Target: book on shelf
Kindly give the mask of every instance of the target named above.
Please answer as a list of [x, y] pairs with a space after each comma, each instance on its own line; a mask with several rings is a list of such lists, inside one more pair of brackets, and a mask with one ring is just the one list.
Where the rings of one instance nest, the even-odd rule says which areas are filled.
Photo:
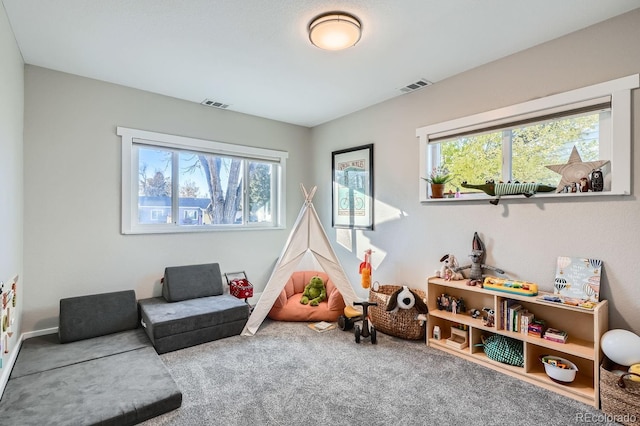
[[524, 308], [519, 304], [514, 304], [510, 309], [510, 324], [509, 331], [517, 332], [519, 329], [519, 323], [520, 311]]
[[566, 343], [568, 337], [566, 336], [562, 338], [544, 335], [543, 339], [550, 341], [558, 343]]
[[563, 336], [567, 335], [567, 332], [565, 331], [550, 327], [546, 329], [545, 334], [553, 335], [558, 336]]
[[528, 335], [541, 338], [543, 335], [546, 327], [545, 324], [544, 320], [536, 319], [534, 319], [532, 323], [529, 324], [528, 331]]
[[534, 318], [534, 314], [526, 310], [524, 310], [521, 315], [520, 320], [520, 331], [523, 335], [528, 333], [529, 325], [531, 323], [533, 323]]
[[502, 304], [502, 308], [501, 313], [502, 317], [501, 324], [501, 328], [508, 331], [519, 331], [519, 320], [520, 316], [519, 312], [523, 309], [523, 306], [514, 300], [505, 299]]
[[560, 330], [553, 328], [548, 328], [544, 333], [543, 337], [544, 339], [560, 343], [564, 343], [567, 341], [568, 335], [566, 331]]

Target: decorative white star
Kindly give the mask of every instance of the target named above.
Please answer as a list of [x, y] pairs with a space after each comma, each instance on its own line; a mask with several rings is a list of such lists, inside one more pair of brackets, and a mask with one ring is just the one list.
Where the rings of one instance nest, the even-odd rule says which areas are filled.
[[556, 189], [557, 192], [561, 192], [565, 186], [574, 182], [578, 183], [582, 177], [587, 179], [592, 170], [600, 168], [609, 162], [609, 160], [600, 160], [587, 162], [583, 162], [575, 146], [574, 146], [568, 161], [566, 164], [550, 165], [544, 166], [557, 173], [563, 175]]

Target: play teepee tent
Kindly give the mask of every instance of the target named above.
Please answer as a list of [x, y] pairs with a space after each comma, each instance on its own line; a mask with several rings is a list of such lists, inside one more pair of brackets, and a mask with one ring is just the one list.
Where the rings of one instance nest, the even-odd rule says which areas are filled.
[[308, 193], [302, 184], [301, 186], [305, 199], [303, 205], [282, 252], [275, 266], [271, 276], [260, 298], [243, 330], [242, 335], [254, 335], [262, 323], [293, 272], [297, 270], [301, 260], [310, 252], [315, 259], [332, 281], [342, 295], [346, 305], [350, 306], [359, 299], [345, 274], [324, 230], [312, 202], [317, 187], [313, 187]]

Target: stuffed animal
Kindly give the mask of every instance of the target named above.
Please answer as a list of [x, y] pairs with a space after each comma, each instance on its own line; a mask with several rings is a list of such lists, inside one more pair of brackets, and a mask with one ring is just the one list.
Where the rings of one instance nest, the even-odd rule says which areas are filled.
[[325, 284], [321, 277], [315, 276], [310, 279], [309, 283], [305, 286], [304, 290], [303, 295], [300, 301], [301, 304], [308, 304], [311, 306], [318, 306], [319, 303], [327, 299], [327, 297]]
[[471, 264], [455, 268], [456, 272], [470, 268], [468, 285], [472, 286], [477, 285], [482, 287], [483, 281], [483, 269], [488, 269], [500, 274], [504, 274], [504, 271], [498, 268], [484, 264], [485, 254], [485, 248], [484, 244], [476, 232], [475, 231], [472, 243], [472, 254], [469, 256], [471, 260]]
[[420, 296], [411, 290], [406, 286], [404, 286], [391, 294], [387, 306], [386, 311], [391, 312], [396, 312], [400, 309], [410, 309], [415, 307], [418, 312], [423, 314], [428, 312], [427, 306]]
[[604, 188], [604, 180], [603, 173], [601, 169], [594, 169], [591, 173], [591, 180], [590, 184], [592, 191], [597, 192], [602, 192]]
[[463, 274], [455, 271], [455, 268], [459, 267], [459, 264], [455, 256], [451, 254], [446, 254], [439, 260], [442, 264], [440, 270], [436, 271], [436, 276], [442, 278], [448, 281], [451, 280], [460, 280], [464, 279]]

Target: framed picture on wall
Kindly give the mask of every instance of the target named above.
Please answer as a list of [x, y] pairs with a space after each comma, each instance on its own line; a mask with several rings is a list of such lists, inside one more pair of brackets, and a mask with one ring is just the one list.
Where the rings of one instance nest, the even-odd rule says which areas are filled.
[[332, 152], [332, 225], [336, 228], [344, 228], [373, 230], [373, 144], [369, 144]]

